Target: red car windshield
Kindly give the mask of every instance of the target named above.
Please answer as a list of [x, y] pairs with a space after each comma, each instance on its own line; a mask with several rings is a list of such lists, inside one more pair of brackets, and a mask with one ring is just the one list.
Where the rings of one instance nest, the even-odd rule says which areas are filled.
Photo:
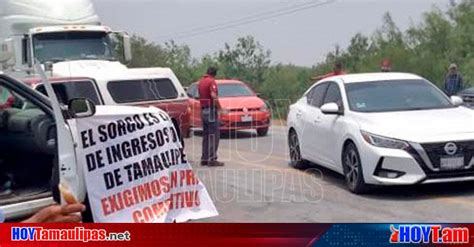
[[219, 97], [240, 97], [253, 96], [255, 95], [250, 88], [249, 89], [246, 85], [242, 84], [232, 83], [234, 84], [219, 84], [218, 87], [218, 91]]

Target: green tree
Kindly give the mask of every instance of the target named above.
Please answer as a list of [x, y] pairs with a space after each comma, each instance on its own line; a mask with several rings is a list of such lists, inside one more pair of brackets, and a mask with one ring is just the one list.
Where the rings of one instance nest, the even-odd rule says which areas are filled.
[[217, 62], [218, 62], [221, 75], [228, 78], [237, 78], [246, 81], [255, 87], [262, 83], [263, 83], [265, 71], [269, 68], [271, 62], [270, 57], [271, 54], [269, 50], [265, 50], [262, 45], [251, 36], [238, 38], [237, 43], [233, 47], [226, 43], [224, 49], [218, 52], [217, 57]]

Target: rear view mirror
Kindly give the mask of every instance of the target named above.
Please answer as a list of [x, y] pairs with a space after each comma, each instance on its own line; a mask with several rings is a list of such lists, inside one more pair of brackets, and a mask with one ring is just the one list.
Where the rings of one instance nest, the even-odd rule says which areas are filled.
[[462, 105], [464, 102], [462, 98], [458, 96], [451, 96], [451, 101], [453, 105], [458, 106]]
[[96, 112], [96, 108], [94, 103], [88, 99], [84, 98], [76, 98], [70, 100], [68, 106], [68, 110], [72, 117], [75, 118], [84, 118], [93, 116]]
[[13, 39], [10, 38], [5, 40], [0, 44], [0, 63], [4, 63], [8, 66], [6, 67], [11, 67], [15, 65], [15, 56], [14, 43]]

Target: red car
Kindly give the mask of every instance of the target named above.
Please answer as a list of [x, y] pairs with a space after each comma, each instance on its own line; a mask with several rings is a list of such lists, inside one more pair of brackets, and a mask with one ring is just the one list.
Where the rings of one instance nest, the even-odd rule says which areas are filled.
[[[249, 86], [242, 82], [237, 80], [217, 80], [219, 102], [222, 108], [220, 112], [220, 131], [230, 131], [252, 129], [256, 129], [258, 136], [263, 136], [267, 135], [270, 125], [271, 114], [266, 104]], [[202, 127], [201, 114], [201, 108], [199, 100], [199, 95], [196, 82], [188, 88], [188, 96], [190, 97], [191, 113], [191, 123], [192, 127]]]

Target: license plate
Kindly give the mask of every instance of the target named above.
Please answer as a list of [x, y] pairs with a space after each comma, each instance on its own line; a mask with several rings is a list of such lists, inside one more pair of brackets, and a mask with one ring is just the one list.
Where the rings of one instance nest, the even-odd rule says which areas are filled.
[[447, 157], [441, 158], [440, 163], [440, 169], [443, 170], [456, 170], [463, 169], [464, 167], [464, 156], [459, 156], [461, 157]]
[[242, 122], [252, 122], [253, 120], [252, 116], [242, 116], [241, 119]]

